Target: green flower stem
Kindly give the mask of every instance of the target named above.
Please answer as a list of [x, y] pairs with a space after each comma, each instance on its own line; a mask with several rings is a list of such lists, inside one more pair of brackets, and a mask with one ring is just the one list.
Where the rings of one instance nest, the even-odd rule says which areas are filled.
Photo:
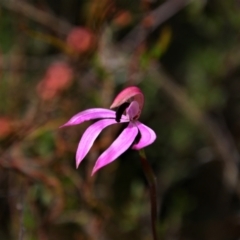
[[156, 185], [157, 186], [156, 182], [156, 178], [152, 169], [147, 160], [145, 152], [142, 148], [139, 152], [140, 158], [144, 173], [148, 182], [149, 186], [150, 197], [151, 205], [151, 221], [153, 238], [155, 240], [159, 239], [157, 237], [157, 195]]

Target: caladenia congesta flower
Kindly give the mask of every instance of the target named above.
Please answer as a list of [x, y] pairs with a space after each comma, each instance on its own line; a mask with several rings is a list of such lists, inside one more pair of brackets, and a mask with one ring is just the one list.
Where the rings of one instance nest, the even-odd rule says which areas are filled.
[[110, 108], [118, 108], [117, 111], [101, 108], [90, 108], [75, 115], [66, 123], [62, 127], [80, 124], [89, 120], [97, 120], [96, 122], [89, 126], [83, 135], [79, 143], [76, 154], [76, 166], [77, 168], [89, 151], [96, 139], [104, 128], [113, 124], [129, 123], [126, 127], [115, 140], [99, 157], [96, 162], [92, 172], [92, 175], [98, 170], [117, 159], [118, 157], [130, 147], [135, 150], [139, 150], [149, 145], [155, 141], [156, 135], [154, 131], [145, 125], [138, 121], [144, 102], [144, 95], [138, 87], [133, 86], [125, 89], [117, 95]]

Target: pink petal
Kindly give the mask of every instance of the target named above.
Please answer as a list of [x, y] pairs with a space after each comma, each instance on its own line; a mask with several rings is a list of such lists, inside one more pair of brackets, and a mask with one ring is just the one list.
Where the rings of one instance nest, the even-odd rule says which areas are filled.
[[154, 131], [150, 128], [143, 124], [138, 121], [134, 123], [137, 125], [137, 126], [141, 134], [141, 138], [139, 142], [136, 144], [134, 144], [132, 148], [136, 150], [142, 149], [143, 148], [151, 144], [155, 141], [156, 137], [156, 135]]
[[139, 88], [135, 86], [130, 86], [132, 87], [129, 87], [120, 92], [114, 100], [110, 108], [114, 108], [119, 106], [126, 102], [132, 98], [133, 98], [133, 100], [137, 101], [139, 105], [140, 111], [142, 110], [144, 102], [144, 97], [142, 92]]
[[137, 135], [138, 131], [138, 129], [134, 124], [130, 122], [127, 128], [126, 127], [118, 137], [105, 152], [102, 153], [98, 159], [93, 169], [92, 174], [92, 175], [98, 170], [104, 166], [112, 162], [113, 161], [129, 148]]
[[[61, 126], [62, 127], [74, 125], [80, 124], [84, 122], [85, 121], [96, 119], [106, 118], [110, 118], [115, 119], [116, 115], [115, 111], [107, 109], [101, 108], [93, 108], [81, 112], [73, 116], [68, 122]], [[125, 120], [128, 118], [124, 115], [123, 114], [121, 119]]]
[[79, 143], [76, 154], [76, 169], [84, 158], [87, 154], [92, 146], [94, 142], [102, 130], [106, 127], [110, 125], [118, 123], [114, 120], [116, 119], [103, 119], [105, 120], [100, 120], [88, 127], [87, 129], [82, 136], [82, 137]]

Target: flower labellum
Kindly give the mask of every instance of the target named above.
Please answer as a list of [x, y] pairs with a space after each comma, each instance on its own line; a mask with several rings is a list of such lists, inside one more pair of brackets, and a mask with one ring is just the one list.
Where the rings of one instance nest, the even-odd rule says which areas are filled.
[[139, 88], [135, 86], [132, 86], [125, 89], [117, 95], [117, 96], [114, 100], [111, 106], [110, 105], [110, 109], [118, 107], [123, 104], [129, 101], [134, 101], [138, 102], [139, 106], [138, 118], [140, 117], [141, 111], [143, 107], [144, 102], [144, 98], [143, 94]]
[[155, 141], [156, 135], [154, 131], [150, 128], [138, 121], [144, 102], [144, 95], [138, 87], [133, 86], [125, 89], [117, 95], [110, 108], [120, 107], [116, 112], [112, 110], [101, 108], [94, 108], [83, 111], [75, 115], [66, 123], [62, 127], [80, 124], [89, 120], [98, 120], [87, 128], [82, 137], [79, 143], [76, 154], [76, 167], [78, 167], [81, 162], [85, 157], [93, 145], [94, 142], [104, 128], [113, 124], [129, 123], [128, 125], [121, 133], [118, 137], [99, 157], [96, 162], [92, 172], [92, 175], [98, 170], [115, 160], [132, 145], [132, 149], [139, 150], [149, 145]]

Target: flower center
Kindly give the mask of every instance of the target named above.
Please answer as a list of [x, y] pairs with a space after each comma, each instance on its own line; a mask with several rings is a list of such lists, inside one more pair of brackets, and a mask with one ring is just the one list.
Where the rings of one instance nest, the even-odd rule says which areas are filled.
[[126, 102], [121, 105], [119, 107], [116, 112], [116, 121], [119, 122], [120, 122], [121, 118], [125, 111], [130, 105], [130, 103], [128, 102]]
[[140, 114], [140, 110], [139, 105], [137, 101], [132, 101], [129, 106], [126, 110], [126, 114], [129, 118], [130, 121], [134, 121], [138, 119]]

